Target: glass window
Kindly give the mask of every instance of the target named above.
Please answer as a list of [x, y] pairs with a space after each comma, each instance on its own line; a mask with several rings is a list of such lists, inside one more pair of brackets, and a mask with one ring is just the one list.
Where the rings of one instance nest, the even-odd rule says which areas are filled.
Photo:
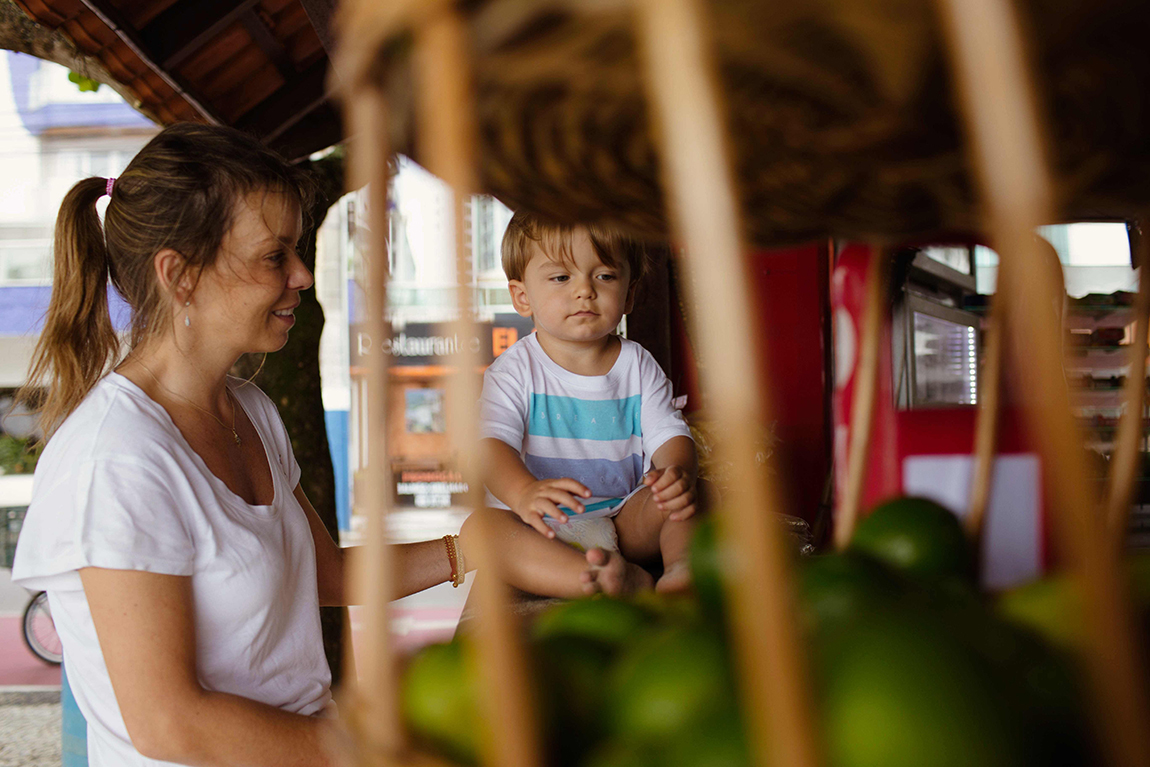
[[973, 327], [952, 322], [915, 311], [914, 318], [915, 383], [915, 405], [951, 404], [975, 404], [977, 396], [977, 353], [975, 331]]
[[49, 241], [22, 240], [8, 241], [0, 241], [0, 281], [30, 281], [47, 282], [51, 280], [51, 250]]
[[419, 434], [440, 434], [445, 433], [444, 403], [444, 390], [437, 388], [413, 388], [405, 390], [405, 428], [408, 433]]

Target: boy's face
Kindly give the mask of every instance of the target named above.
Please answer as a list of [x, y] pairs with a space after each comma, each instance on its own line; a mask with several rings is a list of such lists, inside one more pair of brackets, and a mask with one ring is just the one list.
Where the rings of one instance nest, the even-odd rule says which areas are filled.
[[522, 280], [510, 280], [509, 288], [514, 306], [520, 315], [533, 318], [537, 333], [568, 343], [595, 343], [614, 331], [623, 315], [631, 310], [634, 297], [628, 265], [624, 263], [621, 268], [610, 267], [601, 262], [593, 247], [586, 230], [580, 227], [573, 231], [571, 243], [571, 260], [567, 262], [551, 259], [535, 245], [535, 253], [527, 265]]

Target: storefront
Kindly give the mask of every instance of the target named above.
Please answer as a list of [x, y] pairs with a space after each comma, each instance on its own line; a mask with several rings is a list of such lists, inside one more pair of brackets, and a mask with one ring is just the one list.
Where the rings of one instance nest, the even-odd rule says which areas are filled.
[[449, 438], [446, 408], [446, 379], [453, 371], [447, 360], [466, 342], [480, 358], [484, 369], [519, 339], [533, 331], [532, 320], [512, 313], [495, 313], [492, 319], [476, 323], [476, 334], [465, 340], [441, 323], [412, 322], [394, 326], [391, 338], [379, 343], [360, 325], [352, 325], [350, 335], [350, 351], [352, 382], [352, 449], [356, 468], [365, 464], [367, 447], [365, 441], [368, 412], [365, 399], [367, 359], [382, 352], [391, 356], [387, 411], [383, 416], [388, 429], [389, 461], [398, 505], [420, 509], [448, 508], [461, 501], [468, 488], [458, 470], [458, 458]]

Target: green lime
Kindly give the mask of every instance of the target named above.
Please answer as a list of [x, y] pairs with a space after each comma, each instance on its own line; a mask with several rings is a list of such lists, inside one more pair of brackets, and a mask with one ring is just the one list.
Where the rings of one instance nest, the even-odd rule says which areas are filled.
[[750, 767], [751, 761], [747, 740], [740, 717], [728, 715], [714, 717], [681, 733], [665, 746], [662, 767]]
[[1027, 739], [1027, 750], [1033, 764], [1091, 764], [1099, 760], [1089, 758], [1090, 743], [1089, 718], [1083, 702], [1087, 699], [1082, 673], [1069, 654], [1053, 646], [1034, 631], [1002, 618], [985, 606], [967, 606], [957, 605], [939, 614], [946, 630], [984, 662], [994, 675], [999, 698], [1008, 709], [1020, 733]]
[[550, 764], [561, 766], [582, 764], [589, 749], [603, 736], [602, 715], [605, 683], [616, 652], [612, 647], [600, 642], [569, 636], [556, 636], [533, 642], [536, 672], [537, 699], [541, 707]]
[[908, 584], [895, 573], [874, 559], [851, 552], [847, 553], [810, 557], [797, 569], [798, 607], [801, 621], [808, 632], [836, 626], [841, 622], [855, 620], [905, 599], [908, 593]]
[[[1058, 573], [1011, 589], [1000, 594], [996, 603], [997, 613], [1005, 619], [1034, 631], [1048, 642], [1065, 651], [1080, 653], [1086, 648], [1085, 615], [1083, 600], [1075, 581], [1067, 573]], [[1124, 565], [1130, 585], [1129, 594], [1136, 611], [1141, 614], [1144, 622], [1150, 617], [1150, 554], [1136, 554], [1126, 558]]]
[[608, 741], [598, 745], [587, 760], [583, 763], [583, 767], [663, 767], [657, 752], [647, 745], [626, 741]]
[[998, 614], [1005, 619], [1034, 631], [1048, 642], [1067, 651], [1077, 652], [1083, 648], [1085, 639], [1082, 623], [1082, 606], [1081, 599], [1069, 578], [1064, 575], [1056, 575], [1032, 582], [999, 594], [996, 606]]
[[974, 552], [957, 517], [950, 511], [927, 498], [905, 497], [889, 501], [877, 507], [858, 526], [851, 540], [850, 549], [870, 555], [911, 576], [934, 580], [950, 577], [973, 579], [975, 568]]
[[628, 739], [646, 743], [660, 743], [718, 711], [735, 711], [735, 696], [725, 646], [719, 633], [703, 627], [675, 627], [665, 629], [626, 649], [614, 668], [609, 681], [608, 726], [617, 734]]
[[845, 626], [820, 676], [822, 717], [829, 764], [839, 767], [965, 767], [1010, 767], [1024, 763], [1023, 742], [1012, 720], [1012, 712], [1000, 699], [993, 675], [983, 660], [957, 640], [948, 627], [928, 615], [905, 612], [879, 614], [870, 619]]
[[476, 764], [480, 718], [475, 676], [461, 642], [426, 646], [412, 658], [403, 676], [401, 687], [401, 704], [404, 716], [412, 733], [449, 757], [468, 764]]
[[631, 603], [606, 597], [595, 597], [560, 603], [548, 609], [536, 618], [531, 630], [532, 638], [540, 640], [555, 637], [572, 637], [606, 643], [613, 646], [624, 643], [651, 624], [651, 616], [646, 610]]

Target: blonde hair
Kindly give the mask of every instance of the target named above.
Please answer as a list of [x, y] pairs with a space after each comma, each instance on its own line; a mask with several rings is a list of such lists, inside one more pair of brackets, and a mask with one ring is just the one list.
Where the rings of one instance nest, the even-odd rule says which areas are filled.
[[[502, 265], [508, 280], [522, 280], [527, 266], [534, 254], [534, 245], [547, 257], [562, 262], [572, 261], [571, 242], [575, 229], [581, 225], [560, 224], [548, 221], [521, 210], [514, 214], [504, 234], [501, 247]], [[583, 227], [587, 232], [593, 248], [603, 264], [620, 269], [624, 263], [630, 267], [630, 283], [636, 283], [645, 275], [647, 268], [647, 254], [643, 244], [616, 230], [592, 223]]]
[[[306, 212], [307, 177], [254, 139], [232, 128], [185, 123], [164, 128], [136, 155], [112, 186], [107, 178], [91, 177], [76, 183], [65, 196], [56, 221], [52, 294], [43, 329], [36, 347], [27, 383], [17, 392], [17, 399], [39, 411], [41, 433], [48, 438], [102, 377], [120, 360], [121, 347], [110, 317], [107, 296], [109, 281], [131, 308], [130, 347], [168, 331], [161, 319], [171, 303], [156, 281], [153, 259], [159, 251], [170, 248], [183, 256], [181, 273], [198, 275], [215, 263], [223, 239], [233, 223], [236, 202], [247, 193], [266, 191], [287, 194]], [[111, 196], [102, 227], [95, 204], [111, 185]]]

